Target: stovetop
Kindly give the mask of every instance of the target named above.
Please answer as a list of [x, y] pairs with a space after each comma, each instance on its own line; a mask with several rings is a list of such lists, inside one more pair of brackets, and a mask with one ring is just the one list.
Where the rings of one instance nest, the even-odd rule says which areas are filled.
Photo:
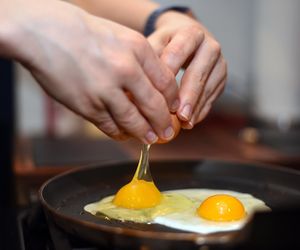
[[92, 244], [80, 239], [75, 238], [70, 235], [61, 232], [58, 228], [54, 228], [54, 227], [50, 229], [41, 207], [40, 205], [36, 205], [31, 208], [21, 212], [18, 217], [18, 225], [21, 241], [21, 250], [58, 250], [62, 249], [67, 250], [108, 250], [103, 247], [100, 248], [92, 245]]

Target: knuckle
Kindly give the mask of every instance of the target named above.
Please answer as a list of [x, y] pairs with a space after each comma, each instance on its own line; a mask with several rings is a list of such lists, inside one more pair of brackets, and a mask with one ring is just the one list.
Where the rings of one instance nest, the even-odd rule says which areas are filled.
[[208, 77], [209, 73], [207, 72], [209, 72], [207, 68], [206, 68], [201, 72], [199, 72], [200, 85], [203, 86], [204, 86], [205, 82]]
[[193, 78], [195, 79], [193, 84], [191, 85], [196, 89], [198, 89], [200, 84], [201, 89], [203, 87], [208, 76], [209, 72], [207, 65], [205, 67], [200, 69], [201, 70], [194, 71], [190, 71], [187, 73], [192, 74], [193, 74]]
[[97, 110], [91, 105], [85, 105], [81, 108], [80, 112], [82, 115], [83, 116], [89, 120], [90, 121], [94, 123], [97, 122], [96, 115], [97, 117]]
[[134, 67], [131, 59], [129, 58], [124, 58], [120, 57], [119, 60], [114, 60], [112, 63], [113, 70], [117, 76], [121, 79], [129, 79], [133, 78], [136, 74], [136, 67]]
[[136, 67], [135, 67], [131, 64], [127, 64], [127, 65], [122, 67], [120, 70], [120, 75], [122, 78], [129, 79], [133, 79], [137, 77], [137, 72]]
[[196, 41], [194, 41], [198, 44], [201, 43], [204, 39], [205, 35], [203, 31], [198, 29], [198, 30], [195, 31], [194, 34], [196, 38]]
[[172, 58], [183, 58], [185, 56], [184, 53], [184, 44], [180, 43], [176, 43], [169, 47], [167, 52], [172, 55]]
[[203, 40], [203, 39], [205, 35], [200, 25], [196, 23], [196, 24], [189, 25], [182, 29], [182, 36], [183, 36], [189, 40]]
[[133, 126], [137, 120], [137, 114], [136, 110], [128, 105], [126, 106], [125, 106], [123, 110], [117, 114], [118, 118], [117, 116], [118, 121], [123, 128], [129, 128]]
[[202, 38], [204, 37], [204, 33], [199, 24], [192, 24], [194, 25], [190, 25], [189, 28], [189, 32], [198, 37]]
[[131, 36], [128, 37], [129, 40], [128, 41], [129, 45], [132, 49], [137, 50], [143, 51], [148, 48], [148, 43], [145, 37], [139, 33], [138, 32], [134, 32]]
[[112, 137], [118, 137], [120, 133], [119, 129], [117, 128], [112, 120], [108, 119], [104, 119], [100, 121], [98, 121], [97, 126], [97, 127], [105, 133]]

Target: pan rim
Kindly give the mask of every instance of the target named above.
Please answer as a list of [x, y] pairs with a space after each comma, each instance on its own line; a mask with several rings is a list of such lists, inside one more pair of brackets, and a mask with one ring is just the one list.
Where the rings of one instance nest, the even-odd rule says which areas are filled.
[[[182, 159], [171, 160], [169, 159], [155, 160], [151, 160], [152, 163], [162, 162], [160, 163], [175, 162], [179, 163], [182, 162], [188, 162], [192, 163], [209, 162], [211, 161], [219, 163], [238, 164], [246, 164], [250, 166], [248, 167], [255, 168], [263, 168], [287, 173], [292, 174], [300, 175], [300, 170], [293, 169], [279, 165], [263, 163], [252, 162], [250, 161], [228, 160], [210, 159], [212, 158], [200, 159], [202, 158], [196, 159], [186, 159], [182, 158]], [[41, 194], [41, 190], [45, 188], [49, 183], [64, 176], [69, 174], [83, 171], [87, 169], [90, 169], [102, 167], [108, 167], [113, 165], [124, 164], [136, 163], [137, 165], [137, 161], [133, 160], [125, 160], [120, 161], [112, 161], [100, 163], [95, 163], [84, 165], [67, 170], [62, 173], [59, 174], [52, 177], [46, 181], [42, 184], [39, 190], [39, 194]]]
[[[39, 199], [43, 206], [49, 212], [56, 217], [77, 225], [83, 225], [96, 230], [101, 230], [107, 233], [111, 233], [119, 235], [124, 235], [137, 238], [164, 240], [187, 241], [191, 241], [197, 244], [205, 244], [216, 243], [216, 237], [218, 238], [218, 242], [223, 244], [235, 242], [243, 237], [237, 237], [242, 235], [243, 230], [230, 231], [230, 233], [226, 234], [215, 233], [211, 234], [201, 234], [190, 232], [170, 232], [144, 231], [130, 228], [114, 227], [106, 225], [100, 225], [93, 222], [75, 219], [71, 216], [58, 213], [55, 208], [48, 204], [43, 194], [44, 189], [51, 183], [56, 180], [70, 174], [101, 167], [105, 168], [120, 164], [135, 164], [137, 161], [131, 160], [121, 161], [114, 161], [97, 164], [96, 163], [85, 166], [78, 167], [64, 172], [51, 178], [42, 184], [39, 190]], [[292, 174], [300, 175], [300, 171], [293, 169], [288, 169], [284, 167], [270, 164], [236, 161], [209, 159], [200, 159], [196, 159], [154, 160], [152, 162], [168, 163], [174, 162], [178, 163], [183, 162], [193, 163], [197, 164], [203, 162], [211, 162], [233, 164], [247, 164], [247, 167], [256, 168], [260, 168]], [[248, 224], [252, 224], [250, 219]]]

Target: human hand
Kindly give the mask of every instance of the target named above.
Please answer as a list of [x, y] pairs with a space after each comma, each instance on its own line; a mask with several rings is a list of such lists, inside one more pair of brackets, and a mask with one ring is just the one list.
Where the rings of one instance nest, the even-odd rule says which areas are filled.
[[172, 11], [168, 11], [161, 15], [156, 22], [156, 30], [148, 38], [150, 43], [161, 59], [172, 71], [176, 75], [182, 66], [186, 69], [182, 78], [179, 92], [180, 102], [180, 106], [176, 114], [182, 122], [182, 128], [190, 129], [196, 124], [203, 120], [209, 112], [213, 103], [222, 92], [225, 86], [227, 74], [227, 65], [222, 55], [220, 45], [208, 30], [199, 22], [187, 15]]
[[9, 49], [16, 59], [26, 66], [44, 89], [52, 96], [78, 114], [84, 117], [93, 123], [105, 133], [115, 139], [122, 139], [132, 135], [145, 143], [154, 143], [159, 138], [170, 140], [174, 133], [171, 121], [170, 111], [176, 111], [178, 107], [178, 91], [174, 75], [161, 61], [143, 36], [132, 30], [113, 22], [92, 16], [72, 5], [60, 1], [22, 0], [13, 0], [18, 3], [18, 8], [14, 8], [14, 4], [7, 8], [6, 13], [11, 12], [10, 20], [14, 19], [14, 32], [9, 31], [10, 42]]

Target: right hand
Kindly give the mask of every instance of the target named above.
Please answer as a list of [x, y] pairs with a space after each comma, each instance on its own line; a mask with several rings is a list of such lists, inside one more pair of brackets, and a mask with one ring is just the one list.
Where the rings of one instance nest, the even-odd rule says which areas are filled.
[[13, 32], [14, 38], [10, 46], [13, 56], [29, 69], [34, 77], [51, 96], [75, 112], [93, 123], [101, 130], [109, 136], [116, 139], [122, 139], [132, 135], [145, 143], [153, 143], [159, 138], [170, 140], [173, 136], [170, 112], [176, 112], [178, 105], [178, 91], [174, 75], [160, 60], [152, 50], [146, 39], [139, 33], [113, 22], [92, 16], [72, 5], [60, 1], [22, 0], [13, 0], [19, 4], [18, 9], [12, 4], [12, 17], [18, 28]]

